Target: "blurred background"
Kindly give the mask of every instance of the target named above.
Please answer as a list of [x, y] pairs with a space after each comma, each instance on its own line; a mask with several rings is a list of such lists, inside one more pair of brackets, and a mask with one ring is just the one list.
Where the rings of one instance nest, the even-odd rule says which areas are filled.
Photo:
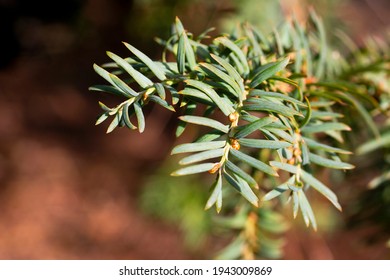
[[[93, 63], [101, 64], [108, 61], [104, 51], [109, 50], [120, 55], [127, 55], [121, 41], [127, 41], [157, 60], [162, 50], [154, 41], [155, 37], [167, 38], [175, 15], [179, 16], [187, 29], [197, 35], [209, 27], [217, 27], [215, 34], [232, 29], [237, 22], [248, 21], [267, 33], [286, 17], [294, 13], [299, 20], [305, 20], [308, 7], [313, 7], [323, 18], [330, 32], [336, 26], [347, 32], [359, 43], [367, 36], [380, 36], [387, 30], [390, 23], [390, 2], [386, 0], [274, 0], [83, 0], [0, 0], [0, 259], [210, 259], [228, 241], [213, 230], [212, 213], [203, 211], [209, 184], [193, 178], [170, 178], [169, 174], [175, 167], [175, 159], [171, 160], [167, 157], [175, 144], [174, 131], [177, 116], [156, 108], [149, 110], [147, 117], [147, 129], [142, 135], [121, 128], [106, 136], [104, 127], [95, 127], [94, 122], [100, 111], [97, 101], [106, 97], [88, 91], [88, 87], [101, 81], [92, 68]], [[384, 218], [355, 223], [358, 206], [369, 196], [376, 196], [365, 187], [375, 174], [375, 169], [364, 173], [358, 170], [349, 174], [349, 179], [342, 182], [334, 178], [332, 185], [345, 210], [340, 214], [333, 210], [328, 203], [319, 202], [314, 206], [319, 225], [318, 234], [304, 227], [300, 217], [295, 221], [287, 217], [291, 229], [287, 232], [284, 259], [389, 259], [390, 254], [385, 245], [390, 235], [389, 221]], [[387, 204], [380, 205], [388, 218], [390, 195], [387, 191]]]

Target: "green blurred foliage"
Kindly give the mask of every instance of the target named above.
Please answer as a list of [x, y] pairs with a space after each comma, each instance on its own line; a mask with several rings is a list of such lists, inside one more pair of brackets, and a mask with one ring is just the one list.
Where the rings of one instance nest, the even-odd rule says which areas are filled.
[[200, 176], [193, 176], [181, 178], [174, 177], [169, 175], [174, 168], [175, 160], [169, 159], [155, 174], [148, 179], [140, 195], [140, 208], [145, 213], [159, 219], [178, 226], [183, 233], [185, 245], [192, 251], [198, 252], [204, 245], [211, 230], [211, 221], [212, 217], [208, 211], [204, 211], [204, 204], [209, 194], [205, 188], [205, 183]]
[[276, 26], [284, 20], [283, 14], [279, 0], [232, 0], [233, 4], [235, 8], [235, 12], [223, 19], [220, 24], [220, 28], [225, 31], [229, 32], [234, 29], [237, 24], [243, 22], [249, 22], [253, 25], [258, 27], [261, 31], [267, 33], [272, 31], [272, 28]]

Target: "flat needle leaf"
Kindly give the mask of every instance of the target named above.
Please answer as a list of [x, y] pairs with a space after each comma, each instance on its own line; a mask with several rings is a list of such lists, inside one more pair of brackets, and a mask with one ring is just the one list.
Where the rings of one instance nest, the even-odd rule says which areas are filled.
[[181, 176], [199, 173], [210, 171], [213, 168], [214, 164], [215, 163], [201, 163], [203, 164], [194, 165], [187, 167], [185, 167], [175, 171], [176, 172], [171, 173], [171, 176]]

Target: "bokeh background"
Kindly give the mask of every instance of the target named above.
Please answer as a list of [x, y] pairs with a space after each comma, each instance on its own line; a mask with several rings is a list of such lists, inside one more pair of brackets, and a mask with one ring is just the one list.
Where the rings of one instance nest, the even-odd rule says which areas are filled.
[[[267, 32], [291, 14], [304, 21], [308, 8], [313, 7], [323, 18], [331, 33], [334, 27], [341, 28], [360, 43], [365, 36], [381, 36], [390, 26], [390, 2], [386, 0], [287, 0], [283, 1], [261, 0], [43, 0], [0, 0], [0, 259], [210, 259], [228, 240], [213, 230], [212, 213], [203, 211], [208, 188], [197, 178], [169, 178], [175, 162], [168, 159], [169, 151], [175, 144], [173, 133], [177, 117], [157, 108], [149, 109], [147, 117], [147, 128], [143, 135], [121, 128], [106, 136], [104, 127], [95, 127], [94, 122], [100, 110], [97, 101], [105, 97], [88, 91], [89, 86], [101, 82], [91, 67], [94, 62], [101, 64], [108, 61], [104, 51], [109, 50], [121, 55], [127, 55], [121, 41], [127, 41], [157, 60], [162, 49], [153, 40], [155, 36], [163, 38], [168, 36], [174, 16], [178, 15], [187, 29], [196, 34], [210, 27], [217, 27], [216, 33], [228, 31], [241, 21], [248, 21]], [[294, 222], [286, 211], [287, 220], [290, 224], [284, 250], [284, 259], [390, 259], [389, 249], [385, 245], [390, 236], [388, 204], [380, 205], [383, 216], [379, 221], [359, 217], [359, 203], [364, 203], [364, 198], [375, 195], [366, 188], [367, 182], [376, 174], [375, 169], [364, 173], [359, 169], [348, 174], [348, 180], [340, 181], [334, 178], [332, 185], [339, 196], [345, 211], [339, 214], [327, 204], [320, 201], [314, 206], [320, 229], [318, 233], [304, 227], [300, 217]]]

